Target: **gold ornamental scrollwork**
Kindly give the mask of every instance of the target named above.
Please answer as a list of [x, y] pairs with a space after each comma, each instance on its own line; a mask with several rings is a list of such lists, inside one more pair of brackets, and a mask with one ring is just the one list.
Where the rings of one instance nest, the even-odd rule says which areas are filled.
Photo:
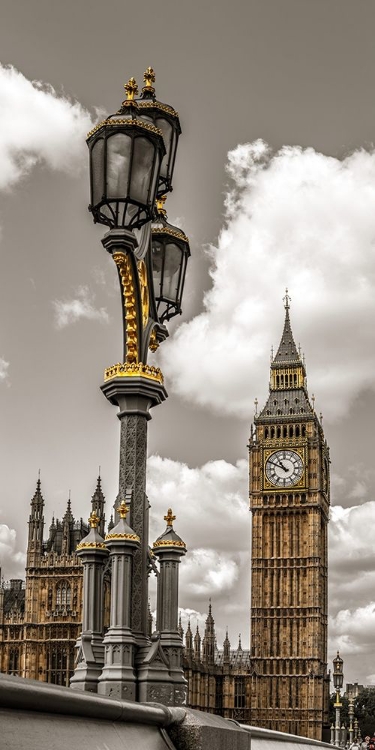
[[127, 128], [128, 127], [136, 126], [143, 129], [156, 135], [163, 136], [162, 130], [151, 124], [138, 119], [127, 119], [117, 118], [115, 119], [108, 119], [96, 125], [87, 135], [87, 140], [96, 133], [102, 128], [107, 127], [115, 127], [119, 126]]
[[149, 317], [149, 295], [147, 273], [147, 269], [144, 260], [140, 260], [137, 265], [140, 285], [141, 300], [142, 314], [142, 318], [143, 328], [145, 328], [147, 324]]
[[156, 332], [155, 328], [154, 328], [151, 333], [149, 343], [149, 349], [153, 352], [154, 352], [158, 349], [159, 345], [159, 341], [157, 339]]
[[119, 272], [124, 300], [126, 341], [126, 364], [138, 364], [138, 336], [137, 315], [135, 291], [131, 262], [129, 256], [121, 252], [114, 252], [113, 257]]
[[121, 540], [125, 540], [140, 541], [140, 537], [138, 535], [134, 534], [124, 533], [125, 534], [118, 533], [114, 533], [116, 534], [107, 534], [105, 538], [107, 540], [117, 539]]
[[181, 541], [171, 541], [164, 540], [160, 541], [156, 541], [153, 545], [153, 548], [166, 547], [181, 547], [186, 548], [185, 542]]
[[118, 377], [142, 377], [157, 381], [163, 385], [164, 380], [163, 375], [160, 369], [143, 363], [130, 364], [126, 363], [118, 363], [110, 367], [106, 368], [104, 375], [104, 380], [106, 381]]
[[91, 549], [106, 549], [106, 545], [104, 543], [96, 542], [83, 542], [79, 544], [78, 544], [76, 548], [77, 552], [78, 550]]

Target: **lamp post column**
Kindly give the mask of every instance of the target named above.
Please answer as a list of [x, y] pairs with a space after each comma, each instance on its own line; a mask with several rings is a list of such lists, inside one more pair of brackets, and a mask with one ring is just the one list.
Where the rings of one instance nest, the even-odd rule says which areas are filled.
[[124, 362], [105, 369], [105, 383], [100, 387], [108, 400], [119, 407], [118, 417], [120, 421], [119, 502], [126, 497], [130, 497], [129, 514], [129, 523], [141, 541], [141, 547], [134, 552], [132, 592], [131, 628], [139, 648], [147, 644], [148, 612], [148, 504], [146, 492], [147, 422], [151, 418], [150, 409], [166, 399], [167, 395], [161, 371], [139, 361], [139, 349], [147, 327], [153, 324], [149, 317], [147, 285], [139, 270], [140, 267], [135, 254], [138, 244], [133, 232], [116, 229], [108, 232], [102, 240], [105, 249], [112, 255], [117, 267], [122, 295], [124, 338]]

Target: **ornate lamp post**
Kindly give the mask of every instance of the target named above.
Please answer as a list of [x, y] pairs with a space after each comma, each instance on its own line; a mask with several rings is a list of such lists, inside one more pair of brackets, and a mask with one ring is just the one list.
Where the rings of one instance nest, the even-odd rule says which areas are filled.
[[337, 655], [333, 662], [334, 671], [333, 672], [333, 678], [334, 686], [336, 691], [335, 714], [335, 745], [340, 747], [340, 713], [342, 705], [340, 701], [340, 692], [343, 686], [343, 659], [340, 658], [339, 651], [337, 651]]
[[[155, 77], [152, 69], [148, 68], [144, 76], [145, 84], [139, 99], [136, 81], [132, 77], [125, 87], [127, 97], [118, 111], [96, 126], [87, 136], [90, 158], [91, 201], [89, 208], [95, 221], [110, 228], [101, 242], [116, 264], [121, 289], [123, 328], [123, 360], [106, 369], [102, 391], [111, 404], [118, 406], [121, 426], [119, 480], [119, 503], [125, 498], [129, 509], [129, 523], [133, 532], [140, 540], [140, 547], [133, 550], [133, 569], [130, 584], [129, 631], [127, 637], [134, 645], [134, 673], [135, 677], [134, 698], [140, 700], [138, 672], [146, 660], [151, 675], [152, 667], [149, 656], [150, 644], [148, 636], [148, 571], [149, 565], [148, 528], [148, 503], [146, 491], [147, 422], [151, 418], [150, 409], [168, 398], [161, 370], [147, 363], [148, 350], [155, 351], [168, 334], [164, 321], [181, 312], [181, 300], [188, 257], [190, 253], [188, 239], [178, 228], [168, 225], [162, 209], [155, 209], [155, 199], [171, 191], [178, 139], [181, 130], [178, 115], [173, 108], [156, 100], [154, 87]], [[149, 692], [147, 680], [143, 680], [141, 700], [158, 700], [157, 691]], [[111, 649], [106, 649], [106, 654], [116, 652], [116, 628], [111, 629]], [[127, 669], [128, 695], [132, 694], [129, 683], [131, 669]], [[100, 690], [111, 681], [102, 677]], [[104, 669], [108, 677], [111, 665], [106, 663]]]

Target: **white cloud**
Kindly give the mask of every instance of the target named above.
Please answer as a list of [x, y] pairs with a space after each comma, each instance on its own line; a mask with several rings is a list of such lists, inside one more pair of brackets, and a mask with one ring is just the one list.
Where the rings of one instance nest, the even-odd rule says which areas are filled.
[[8, 372], [9, 364], [6, 360], [0, 357], [0, 382], [3, 382], [8, 380], [9, 374]]
[[57, 328], [61, 329], [76, 322], [81, 319], [96, 320], [102, 323], [109, 323], [109, 316], [107, 311], [104, 307], [96, 308], [94, 305], [94, 295], [89, 290], [87, 286], [80, 286], [77, 291], [75, 298], [68, 300], [54, 300], [53, 303], [55, 314], [55, 323]]
[[226, 197], [226, 219], [216, 247], [210, 249], [212, 287], [205, 297], [205, 311], [178, 329], [172, 339], [166, 342], [159, 356], [163, 370], [177, 393], [201, 405], [249, 419], [253, 412], [254, 397], [266, 398], [265, 387], [271, 344], [279, 344], [283, 323], [282, 299], [286, 285], [292, 297], [291, 318], [296, 340], [301, 342], [306, 353], [310, 388], [317, 395], [317, 409], [332, 421], [345, 414], [361, 389], [374, 388], [373, 372], [375, 367], [375, 229], [375, 154], [360, 150], [340, 160], [317, 153], [312, 148], [284, 147], [274, 156], [262, 141], [239, 146], [229, 153], [227, 170], [234, 183]]
[[6, 579], [13, 577], [17, 577], [24, 578], [25, 560], [25, 554], [16, 551], [16, 531], [10, 528], [5, 524], [0, 524], [0, 562], [1, 574]]
[[236, 635], [239, 629], [247, 635], [249, 627], [249, 606], [248, 601], [250, 561], [250, 516], [248, 508], [247, 462], [242, 460], [233, 465], [223, 460], [211, 461], [201, 467], [191, 468], [184, 464], [157, 456], [151, 456], [148, 461], [147, 493], [151, 504], [150, 519], [150, 544], [165, 530], [164, 516], [169, 506], [176, 517], [174, 524], [175, 530], [185, 542], [188, 550], [180, 565], [180, 607], [198, 613], [192, 617], [192, 627], [197, 616], [200, 628], [207, 616], [199, 613], [207, 611], [208, 601], [212, 596], [213, 614], [217, 622], [218, 634], [222, 639], [224, 626], [228, 624]]
[[37, 162], [43, 162], [51, 168], [71, 174], [76, 173], [87, 161], [85, 138], [93, 123], [91, 116], [80, 103], [58, 95], [51, 85], [37, 81], [31, 82], [21, 73], [11, 66], [0, 66], [0, 189], [9, 188], [26, 175]]
[[185, 464], [156, 456], [151, 456], [148, 461], [148, 470], [147, 491], [151, 505], [150, 538], [153, 542], [165, 528], [164, 516], [170, 506], [176, 516], [175, 527], [177, 532], [185, 541], [189, 549], [214, 549], [222, 552], [235, 549], [236, 551], [248, 549], [250, 537], [250, 521], [248, 507], [248, 469], [246, 460], [240, 460], [234, 465], [222, 460], [210, 461], [201, 467], [191, 468]]

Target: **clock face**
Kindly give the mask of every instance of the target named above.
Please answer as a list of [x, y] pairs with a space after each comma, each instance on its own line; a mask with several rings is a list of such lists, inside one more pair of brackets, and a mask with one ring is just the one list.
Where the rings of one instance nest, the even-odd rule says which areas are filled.
[[303, 462], [299, 454], [291, 450], [284, 449], [272, 453], [267, 459], [265, 468], [267, 479], [274, 485], [282, 487], [289, 487], [294, 485], [301, 479], [303, 472]]

